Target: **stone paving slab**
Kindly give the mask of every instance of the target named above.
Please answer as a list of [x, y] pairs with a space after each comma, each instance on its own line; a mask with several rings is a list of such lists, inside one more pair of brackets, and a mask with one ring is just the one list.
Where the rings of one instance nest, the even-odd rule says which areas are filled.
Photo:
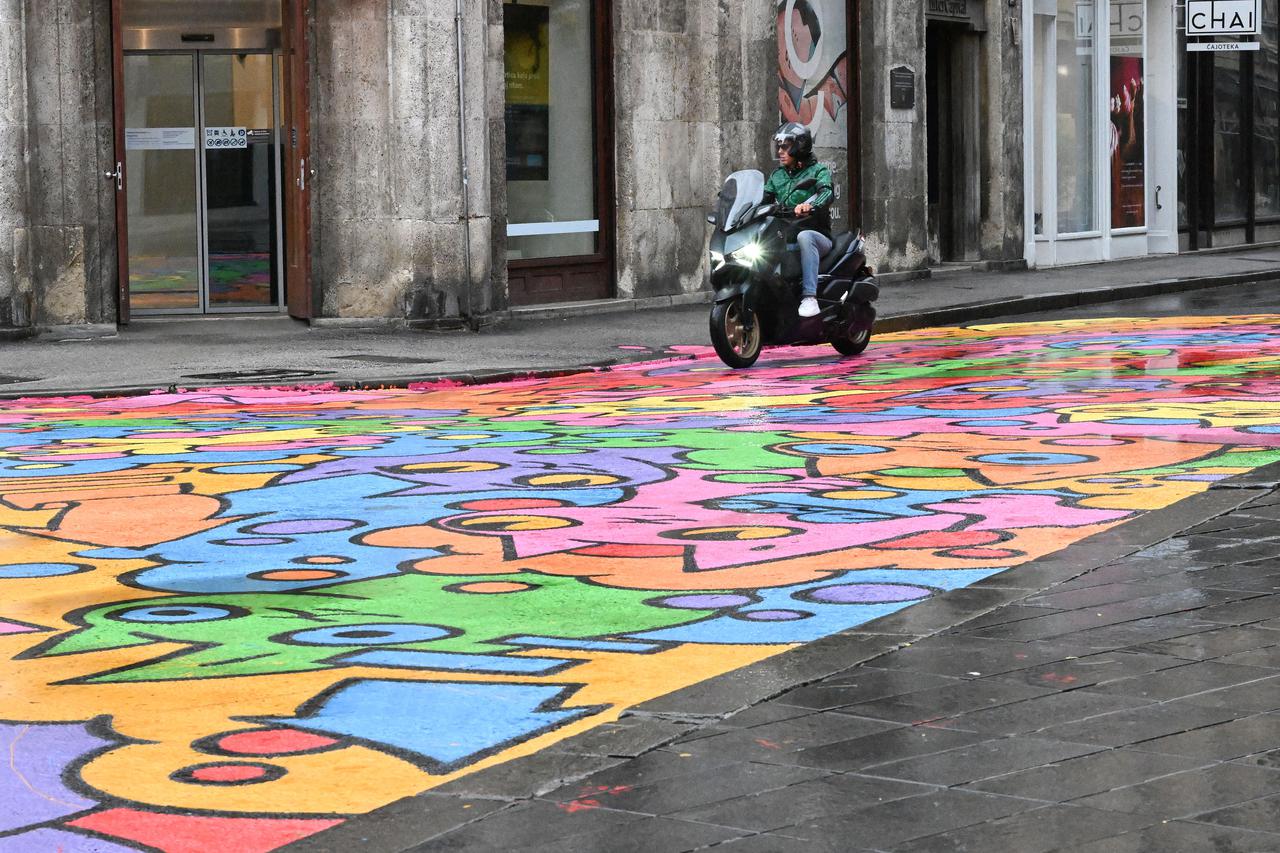
[[[1280, 619], [1280, 585], [1267, 557], [1243, 564], [1233, 559], [1275, 531], [1251, 522], [1280, 506], [1280, 466], [1270, 466], [1081, 543], [988, 580], [994, 598], [959, 590], [919, 606], [923, 617], [896, 615], [648, 703], [613, 725], [566, 740], [554, 750], [498, 766], [418, 797], [409, 798], [288, 848], [297, 851], [381, 850], [735, 851], [1131, 851], [1280, 851]], [[1008, 637], [985, 636], [996, 627], [1022, 625]], [[1201, 547], [1207, 530], [1224, 546]]]

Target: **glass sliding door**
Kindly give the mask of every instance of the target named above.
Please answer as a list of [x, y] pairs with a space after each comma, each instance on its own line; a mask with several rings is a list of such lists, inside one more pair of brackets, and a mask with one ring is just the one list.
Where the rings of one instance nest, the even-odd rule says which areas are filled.
[[128, 202], [130, 309], [140, 313], [188, 313], [267, 310], [280, 307], [282, 278], [278, 75], [274, 53], [189, 52], [126, 53], [124, 60]]
[[124, 59], [126, 168], [128, 173], [127, 216], [129, 235], [129, 294], [131, 311], [201, 311], [201, 216], [198, 187], [198, 162], [195, 55], [191, 54], [125, 55]]
[[206, 212], [208, 304], [210, 309], [267, 307], [279, 305], [278, 229], [275, 61], [271, 54], [209, 54], [202, 56], [202, 81]]

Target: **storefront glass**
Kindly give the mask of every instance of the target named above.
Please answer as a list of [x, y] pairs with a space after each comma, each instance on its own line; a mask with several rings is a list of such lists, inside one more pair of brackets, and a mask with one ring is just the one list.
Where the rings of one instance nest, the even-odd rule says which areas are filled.
[[1241, 58], [1239, 53], [1220, 52], [1214, 55], [1214, 97], [1213, 124], [1215, 221], [1220, 224], [1244, 220], [1246, 214], [1245, 157], [1243, 132]]
[[1091, 231], [1097, 227], [1095, 218], [1094, 123], [1094, 6], [1077, 0], [1059, 0], [1057, 20], [1057, 230], [1059, 234]]
[[595, 115], [593, 85], [592, 3], [588, 0], [529, 0], [504, 6], [507, 147], [508, 259], [521, 259], [589, 255], [597, 251], [599, 224], [596, 209]]
[[1110, 9], [1109, 104], [1110, 119], [1109, 136], [1111, 225], [1113, 229], [1134, 228], [1146, 226], [1145, 193], [1146, 188], [1145, 49], [1145, 0], [1112, 0]]

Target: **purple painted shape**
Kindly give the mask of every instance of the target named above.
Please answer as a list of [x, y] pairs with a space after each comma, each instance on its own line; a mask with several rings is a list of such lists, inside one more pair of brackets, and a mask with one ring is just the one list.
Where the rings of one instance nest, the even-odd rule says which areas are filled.
[[275, 537], [240, 537], [237, 538], [221, 540], [220, 544], [236, 546], [259, 546], [285, 544], [293, 540]]
[[249, 531], [256, 534], [275, 535], [288, 535], [332, 532], [346, 530], [359, 526], [359, 522], [345, 519], [298, 519], [266, 523], [252, 527]]
[[741, 618], [756, 621], [789, 621], [806, 618], [810, 615], [799, 611], [775, 609], [776, 610], [764, 610], [745, 612], [738, 614]]
[[661, 600], [662, 606], [685, 609], [716, 609], [739, 606], [751, 603], [753, 599], [749, 596], [728, 594], [697, 594], [668, 597]]
[[42, 828], [12, 836], [0, 836], [0, 853], [33, 853], [33, 851], [58, 851], [58, 853], [138, 853], [136, 848], [122, 846], [105, 840], [53, 828]]
[[[0, 754], [6, 758], [0, 764], [0, 832], [10, 832], [70, 815], [96, 807], [98, 803], [74, 792], [63, 783], [61, 776], [65, 769], [83, 756], [111, 743], [87, 731], [83, 724], [36, 724], [0, 723]], [[26, 850], [47, 849], [27, 846]]]
[[36, 632], [43, 629], [36, 627], [30, 625], [7, 621], [0, 618], [0, 635], [7, 635]]
[[899, 584], [855, 584], [829, 586], [811, 590], [806, 597], [815, 601], [836, 604], [866, 604], [911, 601], [929, 596], [931, 592], [928, 588]]

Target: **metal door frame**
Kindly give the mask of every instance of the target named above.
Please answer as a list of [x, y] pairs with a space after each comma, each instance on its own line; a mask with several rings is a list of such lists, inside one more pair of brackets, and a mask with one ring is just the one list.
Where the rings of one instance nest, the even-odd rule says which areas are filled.
[[[203, 316], [209, 315], [282, 313], [286, 311], [284, 287], [284, 259], [285, 253], [283, 211], [282, 149], [280, 135], [282, 124], [281, 51], [269, 49], [190, 49], [186, 50], [123, 50], [121, 56], [190, 56], [193, 63], [193, 95], [196, 144], [196, 156], [197, 282], [199, 304], [197, 308], [130, 309], [128, 314], [139, 317], [172, 315]], [[211, 307], [209, 293], [208, 194], [205, 139], [206, 122], [204, 100], [204, 57], [210, 55], [268, 55], [272, 61], [272, 156], [275, 162], [274, 184], [271, 189], [275, 195], [274, 227], [276, 234], [274, 305]], [[129, 258], [123, 255], [120, 262], [123, 269], [126, 296], [131, 299], [128, 274]], [[123, 199], [124, 217], [128, 218], [128, 197]], [[128, 94], [125, 90], [122, 99], [122, 107], [127, 105]]]

